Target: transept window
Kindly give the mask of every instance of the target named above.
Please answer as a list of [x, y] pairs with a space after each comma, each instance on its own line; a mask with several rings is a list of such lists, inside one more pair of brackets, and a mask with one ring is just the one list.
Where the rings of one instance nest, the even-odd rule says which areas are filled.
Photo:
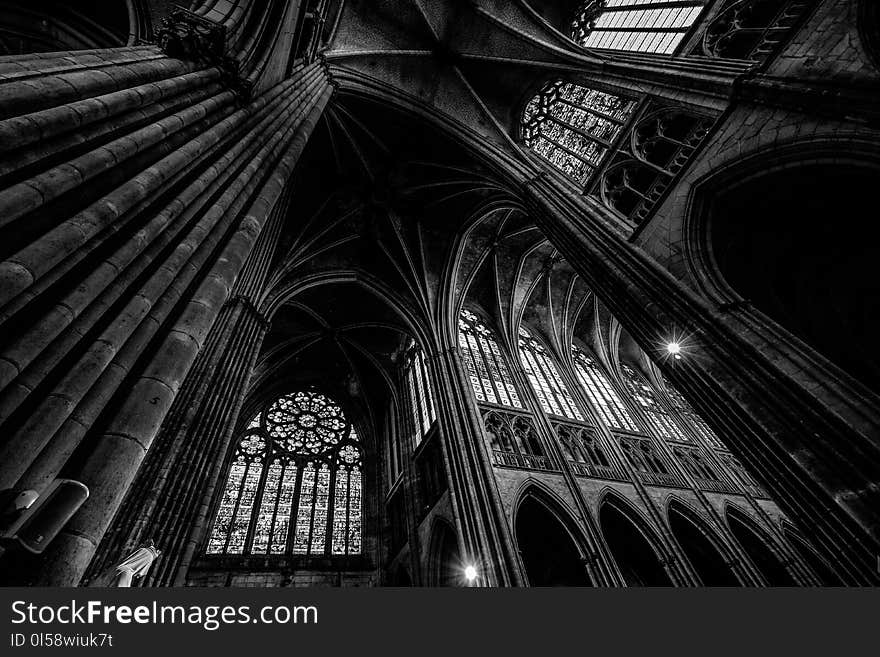
[[407, 356], [405, 375], [407, 390], [409, 396], [411, 417], [415, 434], [414, 443], [418, 444], [427, 433], [436, 419], [435, 409], [424, 354], [420, 348], [413, 342]]
[[568, 389], [544, 346], [532, 337], [527, 329], [520, 327], [519, 332], [519, 351], [524, 370], [537, 396], [542, 409], [547, 413], [572, 419], [583, 421], [583, 417]]
[[579, 7], [572, 24], [572, 39], [587, 48], [596, 48], [672, 54], [697, 18], [705, 5], [707, 0], [587, 0]]
[[358, 436], [338, 405], [326, 396], [309, 390], [281, 396], [253, 418], [238, 443], [208, 543], [207, 554], [269, 554], [348, 555], [361, 553], [362, 527], [362, 452]]
[[625, 363], [620, 363], [624, 376], [624, 381], [634, 400], [645, 410], [646, 414], [660, 436], [668, 440], [686, 442], [690, 441], [667, 413], [660, 402], [657, 395], [652, 387], [638, 375], [634, 369]]
[[594, 408], [608, 427], [615, 429], [621, 429], [635, 432], [639, 430], [626, 408], [626, 406], [596, 361], [585, 352], [576, 346], [572, 344], [572, 354], [578, 379]]
[[477, 402], [485, 402], [518, 408], [522, 408], [522, 404], [502, 354], [492, 332], [470, 311], [462, 309], [459, 320], [459, 344]]
[[523, 137], [525, 145], [547, 160], [555, 167], [584, 186], [610, 149], [635, 108], [636, 101], [560, 80], [547, 84], [526, 106], [523, 117]]

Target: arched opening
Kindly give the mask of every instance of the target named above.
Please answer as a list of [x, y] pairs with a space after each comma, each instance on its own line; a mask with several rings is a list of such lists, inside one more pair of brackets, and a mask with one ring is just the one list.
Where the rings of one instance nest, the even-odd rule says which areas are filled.
[[545, 586], [590, 586], [591, 583], [587, 575], [582, 557], [570, 534], [556, 516], [543, 504], [529, 495], [518, 508], [515, 524], [516, 539], [530, 585], [534, 587]]
[[770, 586], [797, 586], [796, 582], [781, 561], [769, 546], [767, 537], [762, 537], [749, 521], [743, 518], [737, 513], [728, 511], [726, 515], [730, 529], [736, 539]]
[[600, 525], [603, 535], [620, 570], [627, 586], [672, 586], [673, 583], [661, 562], [656, 551], [644, 534], [631, 518], [612, 503], [607, 502], [602, 505], [599, 515]]
[[843, 586], [844, 582], [830, 566], [801, 535], [787, 526], [784, 526], [784, 533], [789, 542], [795, 550], [807, 564], [820, 581], [823, 586]]
[[697, 524], [689, 515], [673, 504], [669, 510], [669, 521], [671, 530], [676, 540], [681, 547], [704, 586], [741, 586], [741, 583], [732, 570], [729, 564], [717, 547], [715, 538], [709, 539], [708, 532], [703, 523]]
[[713, 195], [708, 210], [710, 247], [720, 274], [738, 295], [872, 389], [880, 393], [880, 353], [867, 347], [880, 331], [880, 281], [875, 272], [875, 245], [868, 238], [872, 214], [864, 211], [874, 202], [873, 192], [880, 183], [880, 170], [861, 165], [837, 162], [796, 166], [748, 178]]
[[465, 584], [462, 562], [455, 533], [449, 525], [444, 522], [437, 522], [432, 543], [431, 559], [429, 563], [430, 573], [430, 585], [437, 587], [450, 587], [461, 586]]

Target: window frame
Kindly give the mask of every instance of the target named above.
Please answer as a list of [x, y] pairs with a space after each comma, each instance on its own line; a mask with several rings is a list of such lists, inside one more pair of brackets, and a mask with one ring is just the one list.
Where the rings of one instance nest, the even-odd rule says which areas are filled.
[[[287, 559], [341, 559], [362, 558], [364, 554], [366, 511], [366, 449], [356, 426], [346, 416], [337, 401], [313, 388], [305, 388], [273, 396], [254, 413], [251, 420], [238, 431], [216, 492], [209, 527], [201, 553], [202, 557], [211, 560], [247, 560], [252, 558]], [[328, 404], [336, 407], [345, 426], [340, 438], [319, 452], [294, 451], [278, 444], [283, 438], [274, 437], [266, 427], [267, 414], [280, 400], [294, 397], [299, 394], [322, 397]], [[243, 480], [234, 500], [233, 511], [225, 531], [222, 549], [212, 551], [211, 546], [226, 493], [243, 442], [256, 435], [265, 442], [258, 459], [262, 469], [251, 502], [241, 551], [228, 552], [243, 491]], [[322, 551], [313, 550], [315, 520], [319, 506], [315, 502], [318, 486], [318, 476], [314, 477], [306, 552], [295, 550], [304, 472], [313, 464], [316, 475], [322, 465], [326, 465], [329, 472]], [[254, 551], [256, 529], [262, 514], [269, 469], [276, 462], [282, 463], [281, 476], [271, 502], [273, 508], [266, 550]], [[278, 520], [285, 475], [291, 468], [295, 470], [283, 550], [273, 552], [275, 524]], [[347, 471], [345, 503], [346, 521], [344, 532], [345, 551], [334, 552], [335, 517], [337, 510], [338, 474]], [[359, 481], [357, 514], [352, 515], [351, 475], [357, 471]], [[353, 516], [359, 524], [355, 549], [352, 549], [350, 526]], [[358, 452], [350, 462], [340, 455], [350, 445]]]

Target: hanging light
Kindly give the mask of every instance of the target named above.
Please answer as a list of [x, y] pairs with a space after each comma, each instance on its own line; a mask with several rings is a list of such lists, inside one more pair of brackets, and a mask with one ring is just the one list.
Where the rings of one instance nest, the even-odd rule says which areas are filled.
[[672, 342], [667, 343], [666, 348], [667, 353], [676, 359], [681, 359], [681, 346], [679, 342], [675, 341], [670, 341]]
[[467, 565], [464, 570], [464, 575], [466, 580], [470, 583], [474, 582], [477, 577], [477, 570], [475, 566], [471, 565]]

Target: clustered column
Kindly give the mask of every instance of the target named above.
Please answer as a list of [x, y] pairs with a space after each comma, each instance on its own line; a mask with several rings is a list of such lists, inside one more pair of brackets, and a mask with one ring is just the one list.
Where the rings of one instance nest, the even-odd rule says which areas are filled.
[[280, 198], [293, 168], [332, 91], [327, 72], [318, 64], [296, 66], [291, 76], [247, 104], [224, 86], [220, 70], [168, 58], [156, 47], [144, 47], [0, 59], [0, 150], [4, 155], [0, 170], [0, 326], [7, 337], [0, 350], [0, 490], [44, 492], [57, 476], [73, 478], [89, 487], [90, 497], [46, 551], [36, 582], [53, 585], [77, 584], [174, 401]]
[[468, 378], [455, 347], [447, 347], [428, 359], [436, 384], [435, 388], [438, 418], [442, 431], [444, 454], [450, 479], [450, 490], [462, 536], [463, 558], [472, 560], [480, 573], [481, 583], [488, 586], [522, 586], [524, 582], [507, 521], [504, 516], [483, 436], [482, 422], [475, 406], [467, 397], [470, 393]]

